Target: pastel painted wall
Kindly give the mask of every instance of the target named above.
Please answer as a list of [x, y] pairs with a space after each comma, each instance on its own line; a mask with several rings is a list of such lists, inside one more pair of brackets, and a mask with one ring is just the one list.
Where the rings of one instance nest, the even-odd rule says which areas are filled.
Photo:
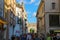
[[10, 40], [13, 34], [13, 26], [10, 26], [9, 29], [9, 38]]
[[4, 3], [4, 0], [0, 0], [0, 16], [3, 16], [3, 9], [4, 5], [3, 7]]
[[15, 28], [14, 29], [14, 35], [19, 37], [20, 35], [20, 28], [19, 24], [16, 24]]

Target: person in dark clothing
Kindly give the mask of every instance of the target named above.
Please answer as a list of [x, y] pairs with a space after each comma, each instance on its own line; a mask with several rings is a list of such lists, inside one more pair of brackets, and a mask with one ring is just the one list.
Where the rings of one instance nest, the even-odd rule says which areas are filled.
[[15, 38], [13, 34], [11, 38], [13, 40], [15, 40]]
[[58, 39], [56, 40], [60, 40], [60, 38]]
[[41, 33], [41, 37], [40, 35], [41, 39], [41, 40], [45, 40], [45, 35]]
[[57, 38], [56, 34], [54, 34], [53, 39], [53, 40], [57, 40]]
[[36, 33], [35, 40], [41, 40]]
[[42, 37], [42, 40], [44, 40], [44, 37]]
[[21, 40], [26, 40], [26, 35], [24, 35], [26, 34], [22, 35]]
[[57, 40], [60, 40], [60, 36], [57, 36]]
[[57, 40], [57, 37], [55, 36], [54, 35], [53, 40]]
[[35, 34], [32, 34], [32, 40], [35, 40]]

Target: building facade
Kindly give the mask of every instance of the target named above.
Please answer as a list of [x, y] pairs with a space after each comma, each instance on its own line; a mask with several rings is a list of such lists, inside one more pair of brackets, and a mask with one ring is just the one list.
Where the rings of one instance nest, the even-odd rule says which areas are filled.
[[27, 15], [23, 2], [22, 5], [23, 10], [22, 15], [22, 20], [23, 18], [22, 27], [23, 25], [22, 30], [22, 34], [26, 34], [27, 32]]
[[[15, 30], [14, 34], [16, 35], [16, 33], [17, 35], [16, 30], [20, 32], [17, 33], [20, 34], [16, 36], [18, 36], [24, 34], [28, 33], [26, 32], [27, 28], [26, 30], [27, 26], [26, 28], [27, 22], [26, 24], [27, 19], [27, 15], [25, 9], [24, 10], [24, 5], [22, 4], [17, 3], [16, 6], [16, 23]], [[18, 25], [19, 25], [19, 26], [18, 27]]]
[[[14, 31], [14, 35], [19, 36], [22, 35], [22, 12], [23, 14], [22, 10], [23, 10], [21, 5], [18, 3], [16, 3], [16, 25]], [[18, 32], [16, 32], [17, 30]], [[18, 33], [18, 35], [16, 34]]]
[[[59, 22], [59, 19], [60, 19], [60, 6], [59, 5], [60, 3], [59, 3], [59, 0], [58, 1], [57, 0], [41, 0], [41, 2], [37, 12], [37, 15], [36, 16], [37, 16], [37, 27], [39, 28], [40, 27], [40, 29], [38, 30], [38, 32], [41, 31], [41, 29], [44, 30], [43, 32], [45, 32], [47, 34], [47, 33], [50, 33], [51, 34], [53, 30], [53, 32], [55, 32], [55, 33], [59, 33], [59, 30], [60, 30], [60, 24], [59, 24], [60, 22]], [[42, 29], [42, 27], [45, 29]], [[42, 25], [43, 23], [44, 25]], [[39, 20], [41, 20], [39, 21]], [[43, 15], [43, 16], [42, 16]], [[39, 25], [40, 25], [40, 26]], [[43, 27], [44, 26], [44, 27]], [[40, 33], [39, 33], [40, 34]]]
[[41, 36], [40, 34], [43, 33], [41, 34], [45, 34], [45, 25], [44, 18], [45, 20], [44, 15], [44, 2], [45, 1], [41, 0], [41, 3], [40, 4], [36, 15], [37, 19], [37, 34]]
[[16, 6], [16, 1], [15, 0], [11, 1], [13, 0], [4, 0], [4, 18], [6, 19], [7, 23], [6, 34], [4, 38], [4, 39], [8, 40], [9, 38], [11, 40], [11, 36], [12, 37], [14, 33], [14, 29], [16, 22], [15, 18], [16, 8], [15, 10]]
[[0, 40], [3, 40], [4, 38], [4, 32], [6, 27], [4, 25], [8, 24], [7, 23], [6, 19], [4, 17], [4, 9], [3, 11], [4, 7], [4, 0], [0, 0]]
[[[46, 31], [50, 33], [52, 31], [54, 32], [56, 31], [57, 34], [60, 29], [59, 28], [60, 28], [60, 22], [59, 22], [59, 19], [60, 19], [59, 15], [60, 16], [60, 6], [59, 6], [60, 3], [59, 2], [59, 0], [58, 1], [57, 0], [47, 0], [47, 1], [45, 1], [45, 12], [46, 14], [45, 14], [45, 17], [46, 19], [45, 19], [45, 23], [46, 25], [45, 26], [46, 26]], [[48, 3], [49, 2], [49, 3]], [[47, 3], [48, 3], [48, 4]]]
[[23, 6], [24, 11], [22, 16], [23, 18], [23, 34], [27, 34], [27, 14], [24, 7]]
[[32, 30], [34, 30], [34, 33], [37, 33], [37, 27], [36, 23], [29, 23], [27, 24], [28, 32], [28, 33], [32, 33], [31, 29]]

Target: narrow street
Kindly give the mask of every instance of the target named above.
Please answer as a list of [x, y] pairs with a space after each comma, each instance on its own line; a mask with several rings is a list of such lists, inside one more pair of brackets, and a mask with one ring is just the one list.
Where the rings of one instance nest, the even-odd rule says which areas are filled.
[[60, 0], [0, 0], [0, 40], [60, 40]]

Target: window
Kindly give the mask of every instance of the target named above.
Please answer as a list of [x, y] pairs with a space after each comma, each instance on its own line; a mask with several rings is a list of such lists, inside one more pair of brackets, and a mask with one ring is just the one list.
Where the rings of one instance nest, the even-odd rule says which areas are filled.
[[18, 24], [22, 24], [22, 18], [18, 19], [20, 18], [16, 19], [19, 20], [17, 22]]
[[8, 16], [7, 11], [5, 14], [5, 18], [7, 21]]
[[49, 15], [49, 26], [55, 26], [53, 27], [57, 26], [60, 26], [59, 21], [59, 15]]
[[13, 13], [13, 18], [15, 21], [16, 18], [14, 14]]
[[3, 15], [3, 11], [0, 7], [0, 16], [3, 17], [4, 13]]
[[19, 12], [18, 15], [19, 17]]
[[55, 3], [52, 3], [52, 9], [55, 9]]
[[2, 16], [2, 12], [0, 10], [0, 16]]
[[24, 20], [27, 21], [27, 19]]
[[25, 25], [27, 25], [26, 22]]
[[19, 18], [17, 18], [17, 24], [19, 24]]
[[13, 18], [13, 14], [12, 10], [10, 14], [11, 18]]

